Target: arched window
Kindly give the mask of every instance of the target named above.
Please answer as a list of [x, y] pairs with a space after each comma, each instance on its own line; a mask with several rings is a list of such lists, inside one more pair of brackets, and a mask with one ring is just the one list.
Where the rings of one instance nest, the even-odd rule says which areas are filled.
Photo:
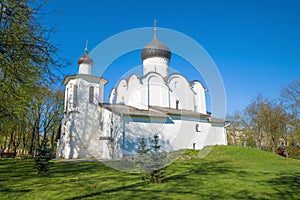
[[77, 92], [78, 88], [78, 85], [74, 85], [73, 90], [73, 108], [77, 107], [78, 101], [78, 90]]
[[89, 103], [94, 103], [94, 86], [90, 86], [89, 89]]

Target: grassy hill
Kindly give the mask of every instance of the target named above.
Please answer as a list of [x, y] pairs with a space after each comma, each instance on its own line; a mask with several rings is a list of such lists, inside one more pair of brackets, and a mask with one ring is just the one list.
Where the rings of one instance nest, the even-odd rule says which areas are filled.
[[201, 152], [189, 150], [179, 159], [164, 169], [166, 178], [163, 184], [145, 184], [141, 179], [141, 175], [117, 171], [109, 168], [98, 162], [69, 162], [53, 161], [50, 174], [46, 177], [42, 177], [36, 176], [33, 170], [33, 162], [29, 160], [7, 159], [0, 160], [0, 199], [300, 199], [300, 160], [287, 159], [270, 153], [249, 148], [226, 146], [215, 146], [206, 157], [201, 158]]

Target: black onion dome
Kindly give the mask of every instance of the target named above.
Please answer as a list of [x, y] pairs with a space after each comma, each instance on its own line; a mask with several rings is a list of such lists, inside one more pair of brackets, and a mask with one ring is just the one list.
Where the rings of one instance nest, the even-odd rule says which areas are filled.
[[88, 51], [86, 49], [85, 52], [78, 60], [78, 65], [82, 64], [82, 63], [86, 64], [93, 65], [94, 62], [93, 62], [92, 58], [88, 55]]
[[169, 48], [158, 40], [155, 33], [152, 41], [142, 49], [141, 56], [142, 60], [144, 60], [148, 58], [155, 57], [163, 57], [168, 59], [169, 61], [171, 57], [171, 52]]

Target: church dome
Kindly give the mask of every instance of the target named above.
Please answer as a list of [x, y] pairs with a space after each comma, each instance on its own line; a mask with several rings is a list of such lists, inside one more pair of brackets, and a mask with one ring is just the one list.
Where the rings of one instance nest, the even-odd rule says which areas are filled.
[[156, 34], [156, 27], [154, 31], [154, 36], [152, 41], [142, 49], [141, 56], [141, 57], [143, 61], [148, 58], [155, 57], [160, 57], [167, 58], [169, 61], [171, 57], [171, 52], [169, 48], [158, 40]]
[[86, 49], [84, 54], [78, 59], [78, 65], [82, 64], [86, 64], [93, 65], [93, 63], [94, 63], [92, 59], [88, 54], [88, 53], [87, 49]]

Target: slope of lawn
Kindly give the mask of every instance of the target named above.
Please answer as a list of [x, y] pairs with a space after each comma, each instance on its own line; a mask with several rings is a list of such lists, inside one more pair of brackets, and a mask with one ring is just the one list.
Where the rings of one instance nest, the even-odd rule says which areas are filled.
[[33, 169], [33, 163], [31, 160], [9, 159], [4, 159], [0, 160], [0, 199], [300, 199], [300, 160], [288, 159], [269, 153], [250, 148], [226, 146], [215, 146], [206, 157], [201, 158], [201, 152], [197, 151], [189, 150], [179, 159], [168, 166], [163, 170], [166, 176], [164, 182], [160, 184], [145, 184], [141, 178], [141, 174], [137, 174], [115, 171], [98, 162], [72, 162], [52, 161], [51, 171], [48, 176], [36, 176], [36, 172]]

